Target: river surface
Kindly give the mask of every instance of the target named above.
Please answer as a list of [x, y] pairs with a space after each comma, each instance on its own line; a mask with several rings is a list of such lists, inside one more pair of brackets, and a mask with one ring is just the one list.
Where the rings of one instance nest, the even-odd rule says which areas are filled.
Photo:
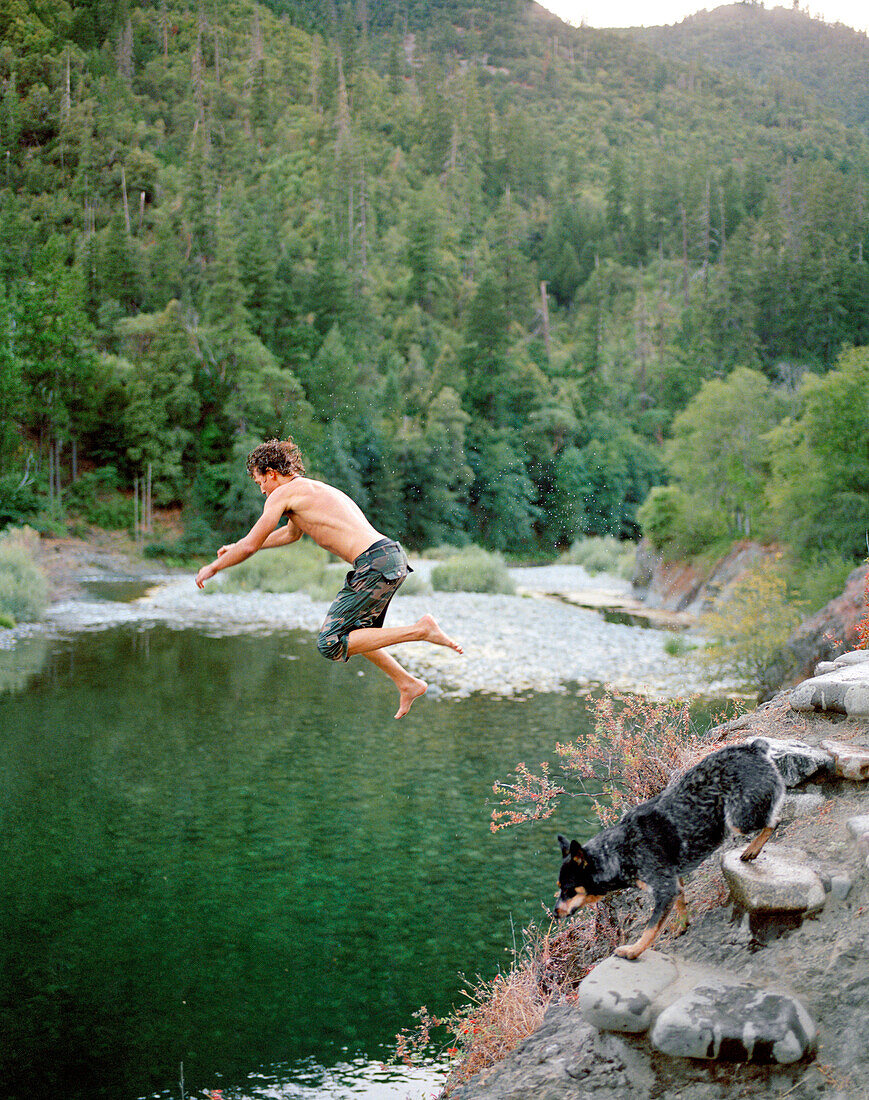
[[71, 1100], [205, 1097], [220, 1089], [225, 1100], [260, 1097], [395, 1100], [434, 1095], [445, 1070], [434, 1064], [413, 1075], [380, 1067], [420, 1004], [436, 1014], [462, 1002], [462, 975], [490, 977], [510, 961], [510, 948], [553, 895], [559, 860], [554, 834], [590, 832], [588, 802], [572, 799], [555, 820], [490, 834], [491, 785], [522, 760], [533, 767], [589, 723], [587, 698], [580, 690], [508, 700], [481, 696], [424, 700], [397, 723], [393, 686], [372, 668], [324, 663], [306, 632], [226, 637], [153, 623], [23, 641], [0, 657], [0, 923], [0, 1077], [3, 1100], [54, 1097]]

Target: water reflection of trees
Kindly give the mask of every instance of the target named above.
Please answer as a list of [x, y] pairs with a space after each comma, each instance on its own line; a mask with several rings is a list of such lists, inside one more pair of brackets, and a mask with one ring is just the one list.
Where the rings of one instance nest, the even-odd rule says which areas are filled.
[[42, 671], [45, 665], [49, 650], [48, 640], [43, 636], [27, 639], [20, 639], [10, 650], [0, 650], [0, 693], [21, 691], [26, 688], [32, 677]]

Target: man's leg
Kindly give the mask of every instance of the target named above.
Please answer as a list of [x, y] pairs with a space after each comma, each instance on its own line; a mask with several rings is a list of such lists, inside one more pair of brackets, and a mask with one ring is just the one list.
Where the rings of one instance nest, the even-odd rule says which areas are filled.
[[403, 717], [409, 710], [414, 700], [426, 692], [427, 688], [426, 682], [410, 674], [392, 657], [383, 650], [380, 649], [362, 654], [362, 655], [391, 678], [400, 692], [399, 708], [395, 716], [396, 720]]
[[423, 641], [451, 648], [459, 653], [463, 652], [462, 647], [444, 633], [431, 615], [425, 615], [415, 623], [406, 627], [368, 627], [353, 629], [347, 636], [348, 642], [347, 655], [351, 656], [360, 654], [367, 655], [388, 646], [413, 641]]

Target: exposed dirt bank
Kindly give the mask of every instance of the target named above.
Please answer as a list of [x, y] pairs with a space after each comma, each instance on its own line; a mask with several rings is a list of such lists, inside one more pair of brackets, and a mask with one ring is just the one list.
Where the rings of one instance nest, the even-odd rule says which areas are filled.
[[169, 572], [157, 561], [149, 561], [138, 554], [135, 543], [123, 533], [95, 530], [87, 540], [79, 538], [40, 538], [38, 545], [38, 562], [47, 574], [50, 585], [50, 600], [54, 602], [81, 597], [85, 591], [84, 585], [87, 581], [105, 578], [138, 578], [165, 577]]

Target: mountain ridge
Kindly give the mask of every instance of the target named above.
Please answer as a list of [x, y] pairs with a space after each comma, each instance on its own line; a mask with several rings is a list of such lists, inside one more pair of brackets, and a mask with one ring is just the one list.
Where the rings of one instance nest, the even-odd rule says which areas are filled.
[[828, 23], [797, 8], [765, 8], [756, 4], [736, 3], [697, 12], [678, 23], [666, 26], [628, 28], [621, 33], [645, 44], [670, 59], [732, 72], [763, 85], [775, 81], [802, 86], [823, 104], [832, 109], [848, 124], [869, 128], [869, 35], [840, 23]]

